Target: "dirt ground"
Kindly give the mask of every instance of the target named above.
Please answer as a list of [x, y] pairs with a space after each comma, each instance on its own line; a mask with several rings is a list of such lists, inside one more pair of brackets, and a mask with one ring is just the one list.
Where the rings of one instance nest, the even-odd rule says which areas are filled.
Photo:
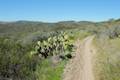
[[84, 40], [80, 42], [81, 41], [77, 40], [75, 46], [76, 44], [76, 51], [74, 55], [75, 57], [70, 60], [66, 66], [64, 70], [63, 76], [63, 80], [94, 80], [93, 67], [93, 54], [95, 53], [92, 43], [92, 39], [93, 41], [94, 36], [90, 36], [84, 39]]

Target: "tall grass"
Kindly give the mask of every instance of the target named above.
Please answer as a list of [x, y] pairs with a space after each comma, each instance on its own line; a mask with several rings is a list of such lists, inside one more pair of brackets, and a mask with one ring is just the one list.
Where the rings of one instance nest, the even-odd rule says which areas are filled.
[[107, 40], [103, 39], [105, 40], [95, 39], [94, 42], [97, 49], [96, 58], [96, 62], [94, 68], [95, 66], [95, 74], [96, 80], [120, 80], [120, 38], [116, 38], [112, 39], [105, 39]]

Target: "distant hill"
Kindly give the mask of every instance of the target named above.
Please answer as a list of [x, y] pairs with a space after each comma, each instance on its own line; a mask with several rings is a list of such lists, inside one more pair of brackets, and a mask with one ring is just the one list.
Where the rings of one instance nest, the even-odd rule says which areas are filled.
[[76, 29], [93, 31], [97, 31], [102, 29], [107, 28], [111, 26], [115, 26], [120, 25], [120, 19], [116, 19], [118, 20], [112, 20], [100, 22], [97, 22], [83, 21], [78, 22], [74, 21], [63, 21], [55, 23], [49, 23], [34, 21], [24, 21], [8, 22], [2, 22], [1, 20], [0, 25], [0, 36], [15, 37], [13, 38], [19, 37], [17, 38], [22, 37], [23, 37], [33, 34], [31, 33], [36, 33], [40, 32], [38, 33], [47, 32], [56, 31], [63, 30]]

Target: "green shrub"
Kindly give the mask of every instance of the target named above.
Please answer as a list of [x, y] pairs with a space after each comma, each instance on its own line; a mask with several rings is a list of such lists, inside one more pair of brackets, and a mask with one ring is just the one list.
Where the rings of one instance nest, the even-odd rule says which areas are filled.
[[38, 58], [36, 58], [30, 57], [28, 52], [30, 52], [30, 46], [28, 49], [28, 46], [22, 46], [14, 41], [9, 39], [4, 38], [0, 38], [0, 79], [2, 80], [6, 79], [4, 80], [8, 79], [17, 80], [35, 80], [35, 76], [34, 73], [38, 60]]
[[38, 41], [36, 46], [35, 47], [34, 51], [31, 52], [31, 55], [40, 55], [45, 58], [47, 58], [49, 56], [57, 55], [63, 53], [70, 52], [68, 53], [72, 52], [73, 45], [73, 41], [71, 40], [70, 40], [69, 36], [65, 33], [62, 32], [62, 33], [56, 36], [50, 37], [46, 40]]

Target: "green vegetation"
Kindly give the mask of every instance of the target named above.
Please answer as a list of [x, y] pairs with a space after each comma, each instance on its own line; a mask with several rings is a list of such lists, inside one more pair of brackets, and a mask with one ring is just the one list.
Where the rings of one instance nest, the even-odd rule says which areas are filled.
[[[97, 61], [95, 70], [97, 74], [96, 75], [97, 80], [118, 80], [120, 79], [119, 75], [120, 71], [119, 69], [120, 67], [119, 63], [120, 59], [119, 60], [120, 53], [119, 55], [120, 49], [120, 38], [119, 40], [120, 34], [120, 29], [119, 24], [120, 26], [120, 21], [119, 19], [117, 20], [112, 20], [104, 22], [100, 22], [94, 23], [96, 22], [80, 21], [82, 22], [69, 21], [54, 23], [33, 22], [25, 21], [21, 21], [6, 23], [7, 22], [2, 23], [1, 21], [0, 26], [0, 80], [8, 79], [17, 80], [61, 80], [63, 71], [65, 65], [68, 60], [68, 57], [72, 56], [73, 46], [74, 42], [78, 39], [82, 39], [90, 35], [96, 35], [95, 44], [98, 49], [98, 54], [96, 55], [97, 59], [96, 61]], [[45, 57], [40, 57], [43, 56]]]
[[[73, 40], [69, 39], [71, 38], [66, 34], [67, 33], [61, 32], [62, 33], [56, 36], [50, 37], [46, 40], [38, 41], [36, 46], [35, 47], [34, 51], [31, 52], [31, 55], [38, 55], [42, 57], [47, 58], [49, 56], [54, 56], [60, 54], [62, 55], [60, 56], [62, 57], [63, 56], [64, 59], [65, 57], [69, 58], [66, 56], [72, 52], [73, 44]], [[67, 51], [67, 54], [65, 54], [66, 53]], [[62, 53], [64, 54], [62, 54], [60, 53]]]
[[98, 38], [97, 36], [94, 43], [96, 46], [97, 50], [96, 59], [95, 68], [95, 72], [96, 80], [120, 80], [120, 63], [119, 65], [120, 61], [120, 57], [119, 59], [120, 53], [119, 54], [120, 50], [120, 46], [119, 29], [116, 29], [116, 27], [112, 27], [109, 29], [106, 30], [112, 33], [107, 34], [107, 35], [103, 33], [98, 35], [100, 36]]
[[[65, 61], [63, 61], [57, 64], [53, 64], [50, 59], [46, 59], [43, 61], [42, 62], [39, 66], [38, 64], [35, 74], [39, 77], [37, 77], [37, 80], [62, 80], [62, 75], [65, 63], [67, 62]], [[43, 67], [40, 67], [41, 66]]]
[[23, 46], [18, 43], [16, 43], [16, 42], [9, 39], [4, 38], [0, 38], [0, 79], [2, 80], [6, 79], [19, 80], [17, 79], [26, 80], [35, 79], [34, 71], [36, 66], [35, 64], [39, 62], [38, 58], [31, 58], [29, 57], [29, 53], [31, 49], [30, 45], [29, 47], [27, 46]]

